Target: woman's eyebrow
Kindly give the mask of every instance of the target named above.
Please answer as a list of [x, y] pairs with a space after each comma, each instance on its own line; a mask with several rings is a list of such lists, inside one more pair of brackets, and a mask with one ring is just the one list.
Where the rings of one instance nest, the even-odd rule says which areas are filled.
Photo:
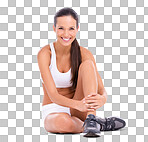
[[[70, 26], [74, 28], [76, 27], [72, 26]], [[64, 26], [60, 26], [58, 27], [62, 27]]]

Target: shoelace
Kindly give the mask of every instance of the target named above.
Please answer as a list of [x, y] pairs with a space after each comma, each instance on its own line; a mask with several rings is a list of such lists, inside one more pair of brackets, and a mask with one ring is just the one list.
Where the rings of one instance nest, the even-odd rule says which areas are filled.
[[99, 119], [97, 119], [97, 121], [101, 126], [101, 130], [113, 130], [115, 126], [114, 120], [111, 118], [106, 118], [105, 116], [105, 122], [104, 122]]
[[87, 121], [88, 123], [89, 121], [89, 125], [94, 127], [95, 126], [95, 122], [97, 122], [99, 124], [97, 120], [93, 118], [86, 118], [86, 120], [85, 120], [83, 125], [82, 128], [83, 128]]
[[114, 120], [111, 118], [106, 118], [105, 116], [106, 124], [106, 130], [113, 130], [115, 126]]

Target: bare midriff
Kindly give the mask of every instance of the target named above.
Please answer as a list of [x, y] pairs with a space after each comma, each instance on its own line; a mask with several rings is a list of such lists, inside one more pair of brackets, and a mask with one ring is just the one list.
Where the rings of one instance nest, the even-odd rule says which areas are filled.
[[[70, 88], [70, 87], [66, 88], [57, 88], [57, 90], [59, 94], [71, 99], [73, 98], [74, 94], [75, 93], [71, 91]], [[53, 103], [48, 95], [46, 89], [45, 91], [45, 87], [43, 83], [42, 83], [44, 94], [42, 106], [52, 103]]]

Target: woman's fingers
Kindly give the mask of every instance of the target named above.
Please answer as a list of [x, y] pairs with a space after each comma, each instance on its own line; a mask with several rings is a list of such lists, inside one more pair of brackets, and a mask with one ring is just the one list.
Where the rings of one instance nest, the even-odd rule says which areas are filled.
[[94, 100], [88, 99], [83, 99], [83, 103], [84, 103], [87, 109], [87, 111], [94, 111], [101, 106], [98, 105], [98, 102], [95, 98]]
[[92, 106], [89, 104], [85, 104], [87, 108], [87, 109], [91, 109]]
[[87, 109], [87, 111], [95, 111], [95, 109]]
[[83, 103], [88, 107], [93, 106], [96, 105], [94, 106], [98, 105], [98, 102], [95, 100], [88, 100], [84, 102]]
[[85, 104], [88, 110], [89, 109], [94, 109], [95, 110], [101, 107], [101, 106], [96, 103], [92, 103], [94, 104]]
[[90, 108], [98, 106], [98, 104], [96, 103], [92, 103], [94, 104], [85, 104], [87, 108]]
[[94, 103], [90, 104], [90, 107], [97, 106], [98, 106], [98, 103]]
[[86, 97], [85, 100], [92, 100], [97, 98], [94, 96], [90, 96], [92, 97]]
[[98, 94], [90, 94], [86, 97], [96, 96]]
[[90, 106], [89, 104], [85, 104], [88, 109]]
[[96, 100], [85, 100], [85, 103], [96, 103], [98, 101]]

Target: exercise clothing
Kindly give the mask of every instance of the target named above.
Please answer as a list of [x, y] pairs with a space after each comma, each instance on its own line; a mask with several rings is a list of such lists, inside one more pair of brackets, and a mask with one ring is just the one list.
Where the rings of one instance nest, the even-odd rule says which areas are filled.
[[57, 112], [60, 113], [58, 112], [63, 112], [68, 113], [71, 117], [70, 108], [59, 105], [55, 103], [52, 103], [42, 106], [42, 120], [44, 124], [45, 118], [46, 118], [48, 114]]

